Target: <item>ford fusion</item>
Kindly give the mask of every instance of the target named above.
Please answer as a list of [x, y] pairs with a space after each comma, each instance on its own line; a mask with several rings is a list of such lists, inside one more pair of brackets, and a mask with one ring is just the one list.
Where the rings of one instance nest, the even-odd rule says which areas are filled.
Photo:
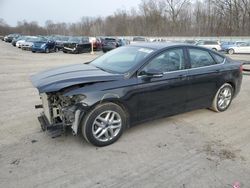
[[231, 59], [214, 51], [201, 47], [184, 44], [164, 43], [137, 43], [135, 44], [118, 48], [109, 52], [90, 62], [83, 64], [70, 65], [42, 72], [31, 77], [32, 82], [39, 92], [42, 104], [36, 105], [36, 108], [43, 108], [41, 114], [38, 118], [43, 130], [47, 130], [55, 135], [59, 135], [65, 132], [66, 127], [71, 128], [74, 135], [80, 134], [90, 143], [97, 146], [105, 146], [113, 143], [119, 139], [126, 128], [138, 123], [153, 119], [172, 115], [196, 109], [209, 108], [217, 112], [225, 111], [230, 105], [233, 99], [240, 90], [242, 79], [242, 64]]

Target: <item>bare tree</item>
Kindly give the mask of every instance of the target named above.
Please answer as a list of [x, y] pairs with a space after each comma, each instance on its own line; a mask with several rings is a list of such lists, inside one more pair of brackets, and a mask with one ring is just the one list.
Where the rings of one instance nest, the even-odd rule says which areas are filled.
[[55, 23], [51, 20], [47, 20], [44, 27], [39, 26], [36, 22], [19, 21], [16, 27], [11, 27], [2, 19], [0, 19], [0, 35], [2, 35], [13, 32], [31, 35], [36, 35], [38, 34], [51, 35], [55, 34], [70, 35], [100, 36], [105, 35], [118, 36], [125, 35], [166, 36], [215, 36], [250, 35], [250, 0], [142, 0], [138, 7], [130, 10], [118, 10], [111, 15], [103, 18], [82, 17], [80, 21], [72, 23], [65, 23], [63, 22]]

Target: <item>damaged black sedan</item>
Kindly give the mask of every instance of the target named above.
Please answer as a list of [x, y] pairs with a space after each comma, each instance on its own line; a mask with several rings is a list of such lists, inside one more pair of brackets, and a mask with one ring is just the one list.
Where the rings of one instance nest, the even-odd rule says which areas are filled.
[[74, 135], [81, 134], [89, 142], [97, 146], [105, 146], [113, 143], [118, 140], [126, 128], [143, 121], [172, 115], [196, 109], [205, 108], [210, 108], [218, 112], [225, 111], [230, 105], [233, 98], [237, 95], [240, 90], [242, 78], [242, 65], [238, 62], [232, 60], [214, 51], [197, 46], [168, 43], [138, 43], [132, 45], [115, 49], [96, 59], [89, 63], [66, 66], [42, 72], [36, 75], [32, 76], [32, 83], [39, 91], [42, 102], [37, 108], [44, 108], [39, 118], [43, 130], [55, 130], [63, 133], [66, 127], [70, 127]]
[[70, 37], [63, 45], [63, 49], [62, 49], [64, 53], [71, 53], [75, 54], [91, 52], [91, 43], [89, 42], [89, 38], [87, 37]]

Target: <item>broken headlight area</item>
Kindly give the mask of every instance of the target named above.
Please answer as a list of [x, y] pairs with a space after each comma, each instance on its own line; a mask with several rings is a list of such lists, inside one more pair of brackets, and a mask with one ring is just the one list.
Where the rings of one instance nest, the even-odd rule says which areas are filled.
[[65, 96], [59, 93], [55, 94], [47, 94], [43, 93], [41, 95], [43, 111], [41, 115], [39, 120], [41, 124], [43, 130], [48, 130], [53, 129], [57, 127], [61, 132], [65, 132], [66, 127], [71, 126], [72, 130], [73, 130], [73, 134], [77, 134], [77, 132], [80, 116], [83, 111], [83, 107], [87, 105], [83, 102], [86, 97], [85, 95], [81, 95]]

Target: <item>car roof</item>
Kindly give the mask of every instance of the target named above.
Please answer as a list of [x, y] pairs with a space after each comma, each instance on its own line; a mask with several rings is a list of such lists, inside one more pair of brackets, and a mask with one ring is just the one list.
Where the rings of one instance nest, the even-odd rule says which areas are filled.
[[140, 42], [136, 43], [130, 44], [130, 46], [134, 46], [139, 47], [149, 48], [157, 50], [163, 49], [167, 47], [182, 46], [193, 46], [195, 45], [190, 45], [183, 43], [167, 42]]

